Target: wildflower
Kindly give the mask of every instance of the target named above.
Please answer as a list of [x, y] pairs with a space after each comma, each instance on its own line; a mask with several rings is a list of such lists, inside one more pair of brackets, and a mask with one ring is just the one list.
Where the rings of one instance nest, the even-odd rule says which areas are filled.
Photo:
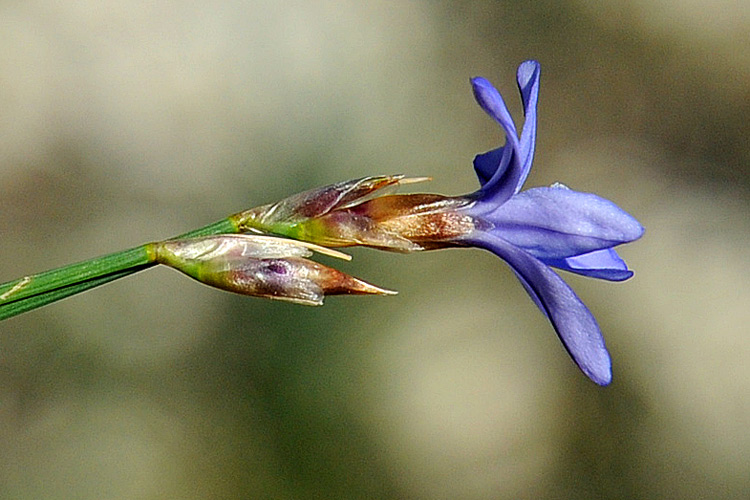
[[286, 301], [307, 305], [322, 305], [324, 295], [358, 294], [394, 294], [394, 292], [376, 287], [337, 270], [307, 259], [315, 251], [339, 258], [350, 259], [348, 255], [309, 243], [266, 236], [232, 235], [218, 235], [196, 238], [172, 240], [152, 244], [150, 251], [154, 261], [172, 267], [205, 284], [241, 294]]
[[480, 182], [479, 191], [466, 195], [452, 197], [432, 194], [381, 195], [376, 191], [387, 186], [395, 186], [406, 181], [402, 176], [375, 177], [356, 180], [310, 191], [289, 199], [235, 216], [240, 229], [266, 231], [329, 246], [363, 245], [392, 251], [407, 252], [456, 246], [478, 247], [491, 251], [509, 264], [532, 299], [549, 319], [568, 352], [583, 372], [597, 384], [606, 385], [611, 382], [611, 361], [598, 325], [592, 314], [574, 292], [550, 266], [589, 277], [618, 281], [629, 278], [633, 274], [612, 247], [635, 240], [643, 234], [643, 228], [635, 219], [611, 202], [593, 194], [574, 191], [561, 184], [520, 191], [530, 171], [534, 153], [540, 68], [536, 61], [526, 61], [519, 66], [517, 77], [525, 115], [524, 125], [520, 137], [500, 93], [484, 78], [471, 79], [475, 97], [481, 108], [501, 126], [506, 137], [506, 145], [474, 157], [474, 167]]

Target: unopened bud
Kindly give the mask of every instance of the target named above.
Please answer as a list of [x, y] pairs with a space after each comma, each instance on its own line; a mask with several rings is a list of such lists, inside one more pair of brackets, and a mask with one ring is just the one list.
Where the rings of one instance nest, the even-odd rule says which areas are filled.
[[348, 260], [349, 256], [340, 252], [308, 243], [265, 236], [237, 235], [218, 235], [189, 239], [171, 240], [154, 244], [152, 248], [156, 262], [172, 267], [203, 283], [225, 290], [247, 295], [287, 301], [307, 305], [322, 305], [324, 296], [329, 295], [354, 294], [358, 295], [367, 294], [390, 295], [396, 292], [377, 287], [332, 268], [307, 259], [313, 251]]

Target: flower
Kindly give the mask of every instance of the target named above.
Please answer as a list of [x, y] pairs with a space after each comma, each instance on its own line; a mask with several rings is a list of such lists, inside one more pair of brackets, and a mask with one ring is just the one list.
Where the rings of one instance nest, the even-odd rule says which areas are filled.
[[560, 184], [520, 191], [531, 167], [534, 153], [540, 67], [536, 61], [526, 61], [519, 66], [517, 77], [526, 119], [520, 137], [499, 92], [484, 78], [473, 78], [472, 84], [477, 102], [504, 130], [507, 140], [505, 146], [477, 156], [473, 162], [482, 187], [471, 196], [476, 202], [462, 211], [477, 221], [484, 221], [486, 225], [461, 237], [462, 242], [492, 251], [510, 265], [533, 300], [548, 317], [572, 358], [586, 375], [599, 385], [611, 383], [611, 361], [598, 325], [592, 314], [574, 292], [550, 266], [591, 277], [617, 281], [629, 278], [633, 274], [614, 250], [614, 246], [636, 240], [642, 236], [643, 228], [635, 219], [611, 202], [592, 194], [573, 191]]
[[[519, 66], [517, 76], [525, 117], [520, 137], [500, 93], [484, 78], [473, 78], [471, 82], [475, 97], [481, 108], [501, 126], [506, 138], [505, 146], [475, 156], [474, 167], [480, 182], [479, 190], [471, 194], [453, 197], [433, 194], [382, 195], [378, 189], [407, 181], [401, 176], [367, 178], [309, 191], [276, 204], [237, 215], [240, 229], [268, 231], [328, 246], [363, 245], [392, 251], [407, 252], [456, 246], [478, 247], [492, 252], [509, 264], [532, 299], [548, 318], [571, 357], [585, 374], [598, 385], [611, 383], [611, 361], [598, 325], [592, 314], [575, 293], [551, 267], [591, 277], [615, 281], [625, 280], [633, 274], [612, 247], [636, 240], [643, 234], [643, 228], [636, 220], [612, 202], [592, 194], [574, 191], [561, 184], [520, 191], [532, 166], [535, 144], [540, 67], [536, 61], [526, 61]], [[319, 195], [327, 202], [318, 204], [309, 201]], [[317, 210], [307, 210], [313, 204]]]
[[324, 295], [358, 294], [371, 294], [388, 295], [397, 293], [379, 288], [337, 270], [307, 259], [314, 251], [347, 260], [351, 259], [348, 255], [312, 244], [298, 241], [265, 236], [233, 235], [218, 235], [195, 238], [171, 240], [153, 244], [149, 248], [154, 261], [176, 269], [199, 281], [211, 286], [241, 294], [286, 301], [306, 305], [322, 305]]

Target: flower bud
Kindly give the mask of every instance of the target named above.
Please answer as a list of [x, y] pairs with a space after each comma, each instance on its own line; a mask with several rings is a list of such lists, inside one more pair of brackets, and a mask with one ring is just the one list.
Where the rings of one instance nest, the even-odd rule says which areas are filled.
[[388, 295], [397, 293], [377, 287], [332, 268], [307, 259], [313, 251], [348, 260], [349, 256], [336, 251], [303, 242], [265, 236], [237, 235], [218, 235], [189, 239], [171, 240], [154, 244], [152, 250], [156, 262], [172, 267], [205, 284], [236, 293], [279, 300], [283, 300], [306, 305], [322, 305], [324, 296], [329, 295], [353, 294], [357, 295], [368, 294]]

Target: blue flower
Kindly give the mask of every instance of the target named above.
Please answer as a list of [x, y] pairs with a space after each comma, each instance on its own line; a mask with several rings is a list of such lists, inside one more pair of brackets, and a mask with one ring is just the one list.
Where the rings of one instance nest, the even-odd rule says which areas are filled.
[[611, 202], [593, 194], [574, 191], [560, 184], [521, 191], [532, 165], [535, 144], [540, 67], [536, 61], [526, 61], [519, 66], [517, 77], [526, 120], [520, 135], [500, 94], [485, 78], [471, 79], [476, 101], [503, 129], [507, 141], [504, 146], [476, 156], [473, 164], [482, 187], [472, 194], [453, 197], [433, 194], [380, 195], [377, 190], [419, 179], [405, 179], [401, 176], [381, 176], [354, 180], [308, 191], [273, 204], [246, 211], [235, 216], [236, 224], [241, 230], [269, 232], [332, 247], [360, 245], [391, 251], [408, 252], [458, 246], [478, 247], [491, 251], [509, 264], [532, 299], [549, 319], [568, 352], [583, 372], [597, 384], [606, 385], [611, 382], [611, 362], [598, 324], [583, 302], [551, 267], [590, 277], [616, 281], [626, 280], [633, 274], [612, 247], [638, 239], [643, 233], [643, 228], [635, 219]]
[[611, 382], [611, 362], [599, 327], [593, 315], [574, 292], [549, 266], [590, 277], [616, 281], [626, 280], [633, 274], [612, 247], [638, 239], [643, 233], [643, 228], [635, 219], [611, 202], [592, 194], [573, 191], [560, 184], [520, 191], [530, 170], [534, 153], [540, 68], [536, 61], [525, 61], [516, 73], [526, 118], [520, 137], [500, 93], [484, 78], [473, 78], [472, 84], [476, 100], [488, 115], [500, 124], [506, 136], [506, 144], [502, 147], [476, 156], [474, 166], [482, 187], [470, 197], [475, 201], [461, 210], [478, 222], [474, 230], [460, 237], [459, 241], [491, 251], [509, 264], [535, 303], [548, 317], [568, 352], [584, 373], [597, 384], [606, 385]]

